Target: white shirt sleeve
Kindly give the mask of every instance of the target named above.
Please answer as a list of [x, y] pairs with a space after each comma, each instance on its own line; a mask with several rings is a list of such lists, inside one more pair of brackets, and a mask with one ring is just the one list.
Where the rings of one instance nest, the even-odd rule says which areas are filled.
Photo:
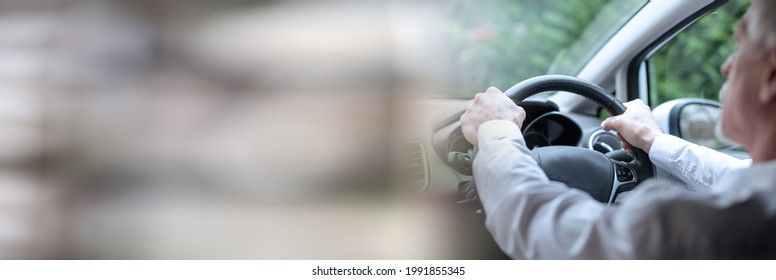
[[[473, 169], [478, 192], [486, 217], [486, 226], [501, 249], [515, 259], [637, 259], [720, 258], [725, 259], [754, 257], [773, 258], [772, 252], [776, 252], [776, 244], [772, 238], [776, 228], [772, 226], [776, 216], [776, 161], [770, 164], [734, 170], [722, 178], [715, 177], [725, 170], [706, 166], [683, 166], [688, 158], [671, 153], [659, 164], [674, 164], [681, 170], [709, 170], [715, 176], [698, 180], [715, 181], [718, 187], [733, 190], [726, 193], [704, 193], [690, 192], [670, 182], [652, 180], [642, 183], [626, 201], [617, 206], [607, 207], [582, 191], [572, 189], [561, 183], [550, 181], [532, 157], [517, 126], [510, 121], [490, 121], [481, 125], [478, 132], [479, 151], [475, 157]], [[688, 147], [684, 144], [673, 146], [669, 144], [664, 147], [677, 147], [678, 154], [688, 154], [702, 158], [697, 147]], [[659, 147], [654, 156], [660, 157]]]
[[570, 188], [561, 183], [550, 181], [532, 157], [516, 124], [509, 121], [497, 120], [484, 123], [478, 129], [479, 150], [474, 161], [474, 173], [479, 195], [483, 205], [486, 217], [486, 226], [502, 249], [513, 258], [580, 258], [584, 259], [611, 258], [621, 259], [632, 257], [630, 244], [627, 240], [629, 224], [621, 222], [628, 220], [615, 218], [618, 214], [611, 208], [607, 208], [584, 192]]
[[680, 138], [667, 134], [662, 134], [655, 139], [650, 149], [649, 156], [652, 163], [682, 180], [693, 189], [698, 190], [711, 190], [711, 186], [725, 173], [730, 170], [747, 167], [751, 164], [751, 160], [742, 160], [703, 146], [696, 145]]

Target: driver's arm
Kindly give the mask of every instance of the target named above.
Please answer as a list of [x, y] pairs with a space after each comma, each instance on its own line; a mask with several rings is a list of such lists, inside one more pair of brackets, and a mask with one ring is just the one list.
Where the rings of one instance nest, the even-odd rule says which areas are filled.
[[631, 239], [634, 219], [623, 217], [629, 212], [616, 212], [595, 200], [586, 193], [549, 180], [530, 154], [519, 128], [525, 119], [525, 111], [497, 89], [491, 88], [484, 93], [478, 93], [461, 118], [461, 128], [467, 140], [479, 148], [473, 167], [477, 188], [486, 216], [486, 225], [501, 249], [514, 258], [633, 258]]
[[[654, 258], [659, 255], [667, 240], [675, 240], [665, 234], [672, 225], [684, 225], [683, 218], [689, 215], [665, 215], [666, 211], [676, 208], [673, 198], [685, 196], [690, 192], [678, 193], [668, 185], [660, 185], [658, 181], [647, 182], [653, 186], [641, 186], [632, 197], [619, 207], [607, 207], [583, 192], [549, 180], [530, 154], [519, 128], [525, 118], [525, 112], [496, 88], [491, 88], [485, 93], [478, 94], [461, 118], [461, 125], [465, 138], [479, 148], [473, 168], [478, 191], [486, 216], [486, 225], [501, 249], [514, 258], [574, 258], [587, 259], [610, 258], [622, 259], [639, 258]], [[707, 208], [684, 204], [690, 212], [708, 213]], [[656, 135], [649, 144], [660, 150], [660, 135]], [[671, 198], [659, 204], [661, 196]], [[691, 245], [696, 242], [686, 242]]]
[[473, 167], [478, 191], [486, 216], [486, 225], [501, 249], [513, 258], [522, 259], [550, 258], [555, 259], [598, 259], [602, 258], [621, 259], [634, 258], [630, 240], [632, 225], [619, 213], [595, 200], [582, 191], [572, 189], [561, 183], [550, 181], [532, 157], [517, 126], [514, 122], [503, 120], [491, 120], [480, 125], [477, 135], [479, 151], [475, 158]]
[[619, 116], [612, 117], [603, 122], [601, 126], [606, 130], [612, 129], [617, 130], [621, 138], [628, 141], [623, 143], [623, 147], [630, 150], [629, 143], [647, 152], [653, 164], [679, 178], [695, 190], [710, 190], [716, 181], [730, 170], [749, 166], [751, 161], [737, 159], [731, 156], [705, 147], [694, 144], [680, 138], [663, 133], [655, 121], [648, 106], [638, 99], [624, 104], [627, 108], [626, 112]]
[[751, 160], [742, 160], [706, 147], [694, 144], [680, 138], [667, 134], [662, 134], [655, 138], [649, 153], [650, 159], [655, 166], [659, 167], [669, 172], [683, 181], [694, 190], [711, 190], [715, 183], [726, 173], [731, 170], [748, 167], [747, 166], [751, 165]]
[[[725, 196], [689, 192], [668, 182], [653, 180], [641, 184], [628, 200], [617, 206], [607, 207], [583, 192], [549, 180], [532, 157], [516, 124], [505, 120], [490, 120], [480, 125], [477, 134], [479, 151], [474, 161], [474, 173], [478, 191], [486, 216], [486, 226], [502, 250], [513, 258], [572, 259], [613, 259], [744, 258], [767, 251], [772, 242], [760, 242], [751, 233], [760, 231], [774, 216], [774, 211], [765, 204], [757, 192], [737, 193], [735, 199]], [[727, 186], [758, 173], [743, 169], [728, 173]], [[741, 223], [741, 217], [747, 217], [747, 222]]]

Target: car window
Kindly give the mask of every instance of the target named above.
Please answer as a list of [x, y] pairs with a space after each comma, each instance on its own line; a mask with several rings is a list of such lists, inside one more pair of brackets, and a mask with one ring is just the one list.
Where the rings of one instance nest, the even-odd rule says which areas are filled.
[[446, 8], [443, 35], [449, 43], [448, 55], [455, 75], [456, 91], [451, 95], [468, 98], [490, 86], [505, 89], [524, 79], [543, 74], [559, 74], [576, 75], [582, 68], [609, 39], [618, 30], [642, 7], [646, 4], [648, 0], [591, 0], [559, 1], [511, 0], [454, 0]]
[[750, 1], [733, 1], [722, 6], [715, 11], [703, 17], [672, 39], [650, 57], [647, 63], [649, 76], [649, 103], [654, 107], [671, 100], [685, 97], [702, 98], [719, 101], [719, 90], [725, 80], [720, 71], [720, 66], [735, 47], [733, 34], [737, 20], [745, 13]]

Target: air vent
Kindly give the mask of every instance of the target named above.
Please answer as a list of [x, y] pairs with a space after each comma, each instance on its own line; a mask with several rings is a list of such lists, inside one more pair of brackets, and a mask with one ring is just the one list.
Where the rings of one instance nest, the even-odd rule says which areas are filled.
[[424, 190], [428, 187], [429, 179], [429, 173], [428, 164], [426, 160], [426, 153], [422, 142], [416, 140], [405, 142], [402, 146], [401, 165], [401, 184], [409, 190], [418, 192]]
[[591, 134], [589, 139], [588, 148], [605, 154], [609, 152], [621, 149], [620, 140], [614, 132], [609, 132], [602, 130], [598, 130]]

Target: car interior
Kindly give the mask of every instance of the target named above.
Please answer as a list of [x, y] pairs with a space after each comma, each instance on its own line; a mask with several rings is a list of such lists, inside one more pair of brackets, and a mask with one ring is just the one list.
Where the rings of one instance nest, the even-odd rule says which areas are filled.
[[[653, 166], [645, 152], [638, 150], [631, 156], [623, 150], [615, 131], [602, 131], [600, 124], [605, 117], [624, 113], [623, 102], [639, 98], [652, 106], [654, 115], [664, 132], [719, 150], [740, 158], [748, 158], [746, 151], [717, 139], [713, 132], [719, 117], [720, 104], [715, 93], [689, 93], [685, 96], [668, 97], [658, 96], [659, 77], [655, 77], [656, 60], [660, 59], [661, 52], [668, 52], [685, 33], [694, 32], [694, 23], [714, 19], [718, 10], [727, 9], [740, 14], [743, 4], [709, 0], [705, 1], [641, 1], [630, 7], [618, 7], [628, 15], [580, 68], [578, 72], [567, 72], [560, 75], [555, 71], [521, 80], [515, 79], [509, 88], [500, 89], [525, 110], [527, 115], [522, 130], [527, 145], [550, 179], [584, 191], [600, 202], [615, 205], [627, 199], [628, 193], [643, 181], [654, 177], [671, 180], [678, 180], [659, 168]], [[407, 152], [405, 181], [410, 191], [438, 193], [443, 192], [458, 193], [459, 202], [481, 218], [484, 214], [479, 210], [471, 165], [477, 150], [464, 139], [458, 121], [470, 99], [419, 97], [406, 102], [426, 114], [416, 115], [428, 129], [406, 141]], [[497, 249], [483, 251], [477, 258], [504, 258]], [[496, 245], [484, 240], [482, 247], [492, 248]], [[709, 79], [725, 80], [718, 72]], [[471, 228], [484, 227], [475, 220]], [[710, 65], [716, 70], [721, 61], [716, 59], [717, 65]]]
[[474, 96], [492, 86], [504, 92], [527, 112], [521, 133], [548, 177], [584, 191], [608, 207], [618, 207], [642, 181], [654, 178], [680, 181], [652, 164], [644, 152], [626, 153], [615, 131], [601, 131], [601, 120], [624, 112], [624, 103], [639, 98], [649, 105], [663, 132], [745, 159], [748, 151], [715, 136], [721, 105], [717, 94], [724, 81], [718, 67], [735, 48], [732, 38], [735, 22], [748, 9], [748, 0], [581, 0], [577, 1], [479, 0], [190, 1], [126, 0], [0, 0], [0, 145], [0, 219], [0, 259], [507, 259], [486, 230], [472, 167], [478, 151], [462, 135], [459, 119]]

